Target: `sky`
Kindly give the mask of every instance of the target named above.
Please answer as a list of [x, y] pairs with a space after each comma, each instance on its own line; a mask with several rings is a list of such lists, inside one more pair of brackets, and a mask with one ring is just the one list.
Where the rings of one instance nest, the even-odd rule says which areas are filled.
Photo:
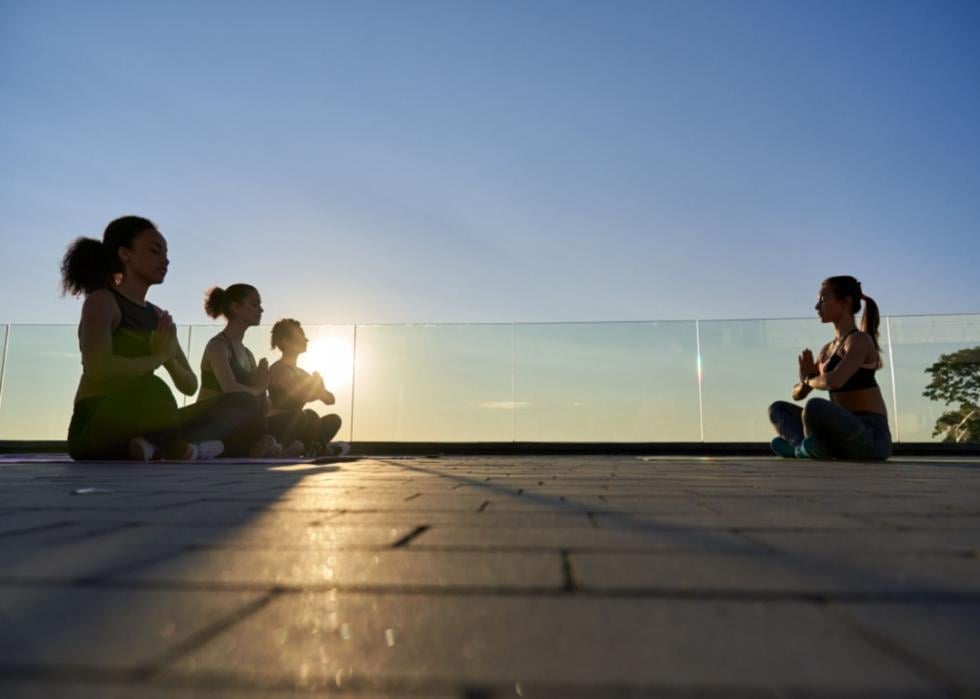
[[204, 323], [203, 292], [211, 286], [249, 281], [261, 291], [268, 320], [290, 315], [308, 324], [437, 323], [810, 317], [821, 278], [854, 273], [886, 314], [980, 313], [980, 2], [537, 1], [178, 2], [154, 3], [0, 0], [0, 323], [77, 323], [80, 301], [59, 296], [58, 265], [66, 245], [77, 236], [100, 237], [109, 220], [128, 213], [152, 218], [170, 242], [171, 274], [149, 297], [183, 323]]

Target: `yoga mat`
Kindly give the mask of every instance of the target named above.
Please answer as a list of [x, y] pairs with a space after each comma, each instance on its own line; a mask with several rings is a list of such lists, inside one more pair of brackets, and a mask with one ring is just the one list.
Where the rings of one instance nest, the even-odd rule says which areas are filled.
[[316, 465], [358, 461], [361, 457], [356, 456], [328, 456], [312, 458], [231, 458], [221, 457], [204, 460], [158, 460], [154, 461], [118, 460], [107, 460], [75, 461], [66, 454], [53, 453], [49, 454], [39, 453], [0, 455], [0, 464], [102, 464], [106, 465], [123, 464], [142, 465], [169, 464], [185, 464], [202, 466], [213, 465], [284, 465], [303, 464]]

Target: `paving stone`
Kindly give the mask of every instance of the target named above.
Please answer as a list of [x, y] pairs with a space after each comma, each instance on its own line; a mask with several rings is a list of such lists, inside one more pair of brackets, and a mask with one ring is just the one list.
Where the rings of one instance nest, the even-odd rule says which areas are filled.
[[770, 510], [745, 510], [723, 513], [668, 513], [653, 515], [643, 513], [627, 515], [612, 513], [594, 513], [594, 519], [600, 528], [627, 526], [650, 526], [683, 527], [713, 529], [849, 529], [866, 529], [870, 527], [887, 528], [885, 523], [874, 523], [834, 512], [803, 512], [796, 510]]
[[917, 514], [901, 515], [885, 515], [871, 514], [863, 515], [867, 520], [901, 530], [930, 529], [948, 529], [952, 530], [980, 528], [980, 515], [938, 514], [926, 515]]
[[784, 592], [819, 594], [848, 592], [892, 594], [897, 593], [974, 594], [980, 592], [980, 559], [955, 557], [863, 556], [776, 555], [669, 553], [578, 553], [570, 556], [574, 578], [584, 589], [607, 590], [676, 590], [726, 592]]
[[475, 553], [410, 551], [406, 549], [373, 552], [269, 550], [242, 550], [221, 549], [189, 552], [154, 565], [122, 573], [121, 580], [193, 583], [203, 584], [356, 586], [399, 587], [459, 587], [537, 589], [559, 589], [563, 584], [561, 559], [557, 553]]
[[183, 544], [164, 538], [142, 538], [137, 534], [121, 532], [117, 536], [109, 535], [66, 541], [58, 545], [36, 546], [25, 546], [9, 545], [3, 548], [4, 555], [3, 564], [0, 568], [0, 580], [43, 579], [68, 580], [99, 577], [105, 572], [125, 567], [183, 550]]
[[[132, 699], [136, 697], [144, 699], [328, 699], [353, 696], [345, 689], [306, 691], [275, 690], [263, 688], [260, 693], [254, 689], [203, 687], [199, 688], [138, 683], [111, 683], [91, 681], [69, 684], [64, 681], [18, 680], [0, 678], [0, 695], [7, 699]], [[419, 699], [420, 693], [398, 694], [386, 691], [382, 693], [356, 693], [356, 699]], [[426, 691], [426, 699], [463, 699], [460, 694], [435, 694]]]
[[0, 669], [6, 675], [19, 669], [77, 667], [112, 669], [131, 668], [154, 661], [157, 657], [215, 623], [234, 614], [260, 598], [257, 594], [242, 592], [153, 591], [107, 590], [89, 588], [0, 586]]
[[962, 552], [980, 549], [980, 527], [972, 529], [956, 530], [940, 530], [898, 531], [893, 529], [853, 531], [843, 536], [838, 532], [812, 531], [781, 532], [765, 531], [756, 531], [751, 534], [751, 538], [783, 552], [814, 552], [827, 554], [837, 552], [902, 553], [906, 554], [948, 552]]
[[595, 528], [595, 524], [586, 513], [577, 512], [509, 513], [475, 512], [424, 512], [412, 513], [366, 512], [354, 511], [332, 514], [326, 521], [332, 524], [388, 524], [392, 526], [411, 525], [442, 525], [454, 527], [474, 527], [489, 531], [498, 527], [513, 528], [517, 527], [530, 528]]
[[200, 546], [209, 547], [284, 549], [374, 548], [391, 546], [414, 531], [414, 527], [408, 526], [394, 527], [378, 525], [372, 526], [317, 524], [312, 525], [284, 523], [274, 520], [266, 526], [260, 517], [256, 522], [240, 527], [205, 525], [142, 525], [114, 532], [109, 536], [112, 542], [119, 538], [125, 538], [138, 545], [148, 542], [164, 541], [185, 547]]
[[946, 675], [954, 686], [980, 690], [980, 663], [976, 662], [980, 654], [980, 603], [926, 604], [869, 603], [865, 604], [839, 604], [833, 606], [860, 623], [925, 660]]
[[701, 530], [681, 529], [674, 531], [647, 529], [590, 529], [582, 530], [574, 528], [509, 528], [497, 527], [488, 529], [458, 528], [437, 525], [412, 540], [410, 548], [431, 546], [466, 547], [493, 549], [522, 548], [578, 550], [583, 549], [629, 549], [675, 551], [749, 552], [764, 553], [765, 548], [737, 535], [726, 532], [712, 532]]
[[328, 681], [349, 667], [353, 677], [409, 681], [433, 678], [471, 682], [534, 682], [656, 684], [679, 687], [761, 687], [777, 685], [819, 689], [929, 689], [924, 680], [811, 605], [800, 603], [730, 603], [656, 600], [605, 600], [546, 597], [472, 599], [465, 596], [356, 595], [324, 594], [286, 595], [175, 664], [175, 671], [193, 674], [242, 674], [249, 677], [280, 676], [299, 682]]

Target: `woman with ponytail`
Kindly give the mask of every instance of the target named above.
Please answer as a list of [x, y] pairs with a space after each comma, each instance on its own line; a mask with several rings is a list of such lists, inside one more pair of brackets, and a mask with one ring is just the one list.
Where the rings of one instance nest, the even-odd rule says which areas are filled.
[[[263, 311], [259, 294], [256, 288], [248, 284], [236, 283], [225, 289], [214, 287], [207, 292], [204, 311], [212, 318], [224, 317], [227, 322], [225, 328], [211, 339], [206, 346], [202, 362], [201, 388], [196, 405], [208, 405], [222, 396], [238, 395], [251, 403], [251, 417], [237, 432], [226, 439], [226, 453], [235, 456], [249, 456], [255, 458], [276, 457], [283, 453], [282, 447], [268, 431], [266, 422], [269, 406], [267, 391], [269, 383], [269, 367], [266, 359], [256, 362], [254, 355], [243, 343], [246, 330], [260, 323]], [[299, 457], [304, 449], [300, 446], [286, 455]]]
[[153, 371], [163, 366], [180, 392], [190, 396], [197, 390], [197, 379], [177, 341], [175, 326], [170, 314], [145, 300], [150, 286], [164, 282], [169, 266], [167, 242], [150, 220], [128, 215], [110, 222], [101, 241], [82, 237], [70, 245], [61, 263], [63, 293], [85, 296], [78, 332], [83, 371], [76, 394], [68, 438], [68, 453], [75, 459], [189, 459], [214, 457], [224, 448], [219, 440], [241, 420], [241, 412], [231, 403], [221, 404], [214, 413], [201, 412], [181, 418], [173, 393]]
[[[779, 436], [771, 442], [775, 454], [786, 457], [828, 459], [883, 460], [891, 456], [892, 446], [885, 403], [875, 378], [875, 372], [882, 367], [881, 353], [878, 341], [879, 312], [876, 302], [862, 292], [860, 281], [850, 276], [834, 276], [823, 281], [815, 308], [822, 323], [833, 323], [836, 333], [835, 339], [823, 347], [816, 359], [808, 348], [798, 356], [799, 382], [792, 389], [792, 400], [801, 401], [814, 390], [828, 390], [831, 399], [812, 398], [802, 407], [783, 401], [774, 402], [769, 409], [769, 417]], [[863, 302], [864, 310], [859, 331], [854, 319]]]

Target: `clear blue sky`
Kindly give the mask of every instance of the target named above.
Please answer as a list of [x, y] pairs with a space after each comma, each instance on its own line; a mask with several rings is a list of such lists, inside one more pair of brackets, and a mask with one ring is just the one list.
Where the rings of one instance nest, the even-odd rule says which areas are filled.
[[0, 322], [76, 322], [79, 303], [58, 297], [58, 262], [66, 244], [77, 235], [99, 236], [109, 219], [132, 212], [154, 219], [171, 242], [172, 274], [151, 296], [180, 322], [203, 322], [202, 293], [211, 284], [250, 281], [262, 290], [269, 319], [290, 314], [311, 323], [587, 320], [808, 316], [821, 277], [852, 272], [888, 313], [980, 312], [980, 2], [566, 2], [431, 2], [44, 2], [0, 0]]

